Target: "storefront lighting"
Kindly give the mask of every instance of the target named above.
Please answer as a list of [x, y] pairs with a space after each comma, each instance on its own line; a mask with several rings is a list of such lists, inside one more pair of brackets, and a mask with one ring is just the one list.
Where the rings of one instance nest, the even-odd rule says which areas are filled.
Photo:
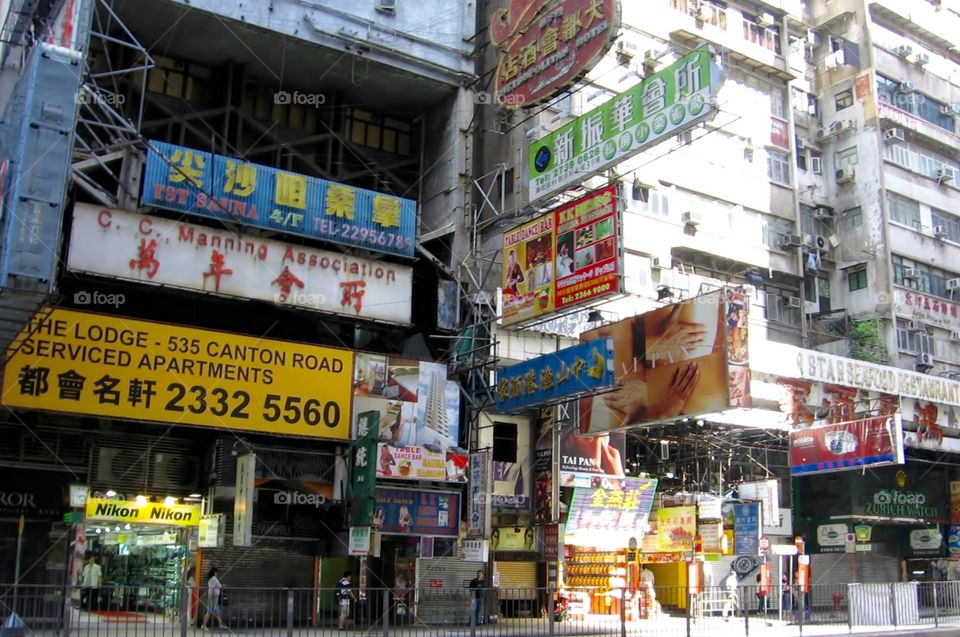
[[115, 490], [110, 489], [106, 491], [106, 497], [113, 498], [111, 497], [116, 497], [117, 493]]
[[198, 493], [192, 493], [187, 497], [195, 499], [199, 499], [202, 498], [202, 494]]
[[114, 530], [116, 531], [114, 532], [119, 532], [121, 530], [119, 525], [117, 526], [116, 526]]
[[171, 496], [168, 496], [164, 498], [164, 505], [168, 507], [173, 507], [176, 503], [176, 498], [175, 498]]
[[137, 495], [135, 499], [136, 503], [140, 505], [146, 504], [147, 500], [146, 496], [142, 495]]
[[102, 533], [102, 529], [98, 527], [98, 528], [95, 529], [95, 531], [97, 534], [101, 534]]

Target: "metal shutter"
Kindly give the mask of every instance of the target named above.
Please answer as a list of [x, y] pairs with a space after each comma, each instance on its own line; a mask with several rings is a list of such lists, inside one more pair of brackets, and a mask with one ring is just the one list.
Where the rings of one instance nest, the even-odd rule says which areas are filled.
[[468, 588], [469, 583], [476, 575], [476, 571], [487, 566], [482, 562], [463, 561], [452, 557], [419, 559], [416, 564], [417, 616], [418, 621], [428, 625], [470, 624], [471, 592]]
[[872, 553], [845, 554], [816, 554], [811, 556], [811, 603], [814, 608], [833, 607], [833, 594], [847, 595], [847, 584], [851, 582], [864, 583], [887, 583], [900, 581], [900, 563], [897, 557]]

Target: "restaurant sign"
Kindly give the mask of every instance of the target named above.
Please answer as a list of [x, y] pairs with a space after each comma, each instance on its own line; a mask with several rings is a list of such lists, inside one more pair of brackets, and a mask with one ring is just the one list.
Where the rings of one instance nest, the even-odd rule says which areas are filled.
[[620, 0], [511, 0], [507, 7], [494, 13], [490, 29], [491, 41], [501, 52], [495, 78], [495, 99], [497, 104], [510, 108], [528, 107], [546, 101], [561, 92], [594, 67], [614, 42], [620, 27]]

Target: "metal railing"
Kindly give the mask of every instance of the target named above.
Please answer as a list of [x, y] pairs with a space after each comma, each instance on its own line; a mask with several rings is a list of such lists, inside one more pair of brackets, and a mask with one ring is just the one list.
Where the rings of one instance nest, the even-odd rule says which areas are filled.
[[[697, 591], [677, 586], [648, 589], [488, 589], [479, 591], [461, 588], [380, 589], [355, 590], [344, 605], [337, 589], [225, 587], [219, 600], [210, 600], [205, 589], [106, 586], [96, 589], [32, 586], [17, 586], [15, 605], [13, 586], [0, 585], [0, 637], [27, 635], [58, 637], [182, 637], [200, 635], [205, 621], [208, 631], [291, 637], [329, 637], [346, 632], [381, 637], [460, 635], [464, 637], [554, 637], [584, 635], [639, 636], [827, 635], [844, 634], [862, 629], [900, 631], [960, 623], [960, 581], [815, 586], [804, 592], [792, 586], [763, 592], [754, 586], [710, 587]], [[22, 623], [6, 624], [14, 611]]]

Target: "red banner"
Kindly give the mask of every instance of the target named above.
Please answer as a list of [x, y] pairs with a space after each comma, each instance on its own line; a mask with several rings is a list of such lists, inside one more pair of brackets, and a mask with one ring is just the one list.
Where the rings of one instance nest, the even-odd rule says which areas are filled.
[[790, 466], [792, 475], [803, 475], [859, 468], [865, 466], [877, 466], [904, 463], [903, 438], [900, 413], [892, 416], [878, 417], [799, 430], [790, 432]]

